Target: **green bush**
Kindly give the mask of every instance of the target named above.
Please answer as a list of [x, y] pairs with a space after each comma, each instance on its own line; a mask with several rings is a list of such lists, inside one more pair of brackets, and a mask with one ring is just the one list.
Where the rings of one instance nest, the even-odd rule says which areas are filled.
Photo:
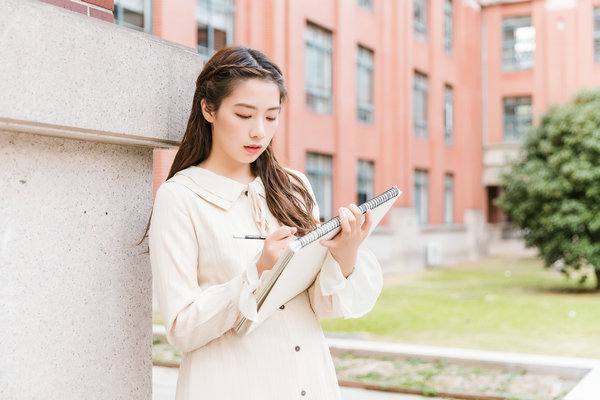
[[[559, 263], [564, 266], [563, 272], [593, 268], [596, 276], [596, 290], [600, 290], [600, 90], [588, 90], [579, 92], [573, 101], [563, 106], [555, 106], [541, 118], [540, 124], [526, 135], [518, 157], [510, 166], [510, 170], [502, 176], [504, 192], [497, 203], [504, 211], [510, 221], [523, 230], [526, 244], [530, 247], [536, 247], [547, 266]], [[588, 275], [582, 274], [582, 280]]]

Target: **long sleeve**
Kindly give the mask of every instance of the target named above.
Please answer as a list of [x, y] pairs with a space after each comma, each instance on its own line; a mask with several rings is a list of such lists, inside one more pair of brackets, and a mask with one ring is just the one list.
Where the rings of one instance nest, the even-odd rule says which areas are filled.
[[149, 250], [156, 295], [166, 331], [168, 341], [174, 346], [184, 352], [192, 351], [219, 337], [232, 328], [239, 312], [239, 302], [242, 291], [247, 284], [245, 272], [224, 283], [216, 285], [203, 285], [198, 282], [198, 244], [195, 230], [181, 192], [177, 193], [174, 183], [161, 185], [156, 195], [149, 234]]
[[[381, 268], [374, 254], [361, 244], [358, 251], [356, 264], [352, 273], [346, 279], [342, 274], [339, 265], [328, 250], [322, 267], [315, 281], [308, 290], [311, 305], [318, 319], [342, 317], [349, 318], [358, 318], [371, 310], [375, 303], [381, 291], [383, 282]], [[305, 176], [298, 174], [302, 178], [314, 200], [315, 198], [311, 186]], [[319, 209], [315, 199], [315, 206], [313, 210], [313, 215], [318, 221], [319, 215]]]
[[342, 274], [338, 264], [329, 252], [328, 252], [322, 268], [315, 281], [308, 290], [311, 304], [317, 318], [335, 318], [339, 317], [350, 318], [357, 318], [362, 316], [372, 309], [382, 289], [382, 274], [378, 261], [371, 251], [361, 246], [358, 251], [356, 264], [353, 272], [346, 279]]

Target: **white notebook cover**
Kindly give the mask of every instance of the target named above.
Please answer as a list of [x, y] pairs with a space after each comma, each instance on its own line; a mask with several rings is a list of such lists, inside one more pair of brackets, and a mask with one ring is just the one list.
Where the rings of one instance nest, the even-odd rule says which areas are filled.
[[[319, 244], [320, 239], [330, 239], [341, 230], [338, 216], [323, 224], [318, 228], [289, 244], [284, 252], [273, 268], [274, 274], [255, 291], [258, 309], [258, 320], [254, 322], [247, 319], [240, 314], [234, 328], [237, 333], [249, 334], [281, 306], [308, 288], [314, 281], [319, 272], [329, 249]], [[364, 215], [367, 209], [371, 209], [372, 224], [369, 235], [389, 210], [402, 192], [395, 186], [389, 190], [359, 206]]]

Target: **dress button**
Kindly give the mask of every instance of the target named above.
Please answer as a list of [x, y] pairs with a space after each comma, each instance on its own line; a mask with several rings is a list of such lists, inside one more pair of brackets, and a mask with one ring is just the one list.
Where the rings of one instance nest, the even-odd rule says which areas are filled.
[[301, 391], [301, 396], [305, 396], [306, 395], [306, 391], [304, 390]]
[[282, 310], [286, 309], [285, 308], [285, 305], [281, 305], [280, 308]]
[[295, 351], [298, 352], [300, 351], [300, 346], [295, 346]]

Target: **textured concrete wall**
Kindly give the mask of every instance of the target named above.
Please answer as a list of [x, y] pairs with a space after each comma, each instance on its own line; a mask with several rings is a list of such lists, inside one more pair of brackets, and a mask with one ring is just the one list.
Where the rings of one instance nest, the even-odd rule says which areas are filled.
[[0, 399], [149, 399], [151, 395], [151, 272], [144, 246], [135, 246], [146, 225], [152, 199], [152, 150], [147, 148], [115, 145], [0, 131], [0, 280], [2, 287], [0, 298], [2, 321], [1, 344], [4, 354], [0, 361]]
[[152, 203], [152, 148], [175, 145], [184, 131], [202, 58], [189, 48], [55, 6], [32, 0], [0, 0], [0, 189], [0, 347], [4, 353], [0, 360], [0, 399], [151, 399], [151, 321], [152, 299], [151, 272], [145, 246], [135, 245], [145, 229]]
[[202, 60], [193, 49], [140, 32], [63, 9], [52, 5], [30, 0], [0, 0], [0, 78], [0, 129], [26, 131], [49, 135], [119, 143], [161, 146], [173, 144], [180, 139], [185, 129], [195, 87], [195, 80], [202, 67]]

